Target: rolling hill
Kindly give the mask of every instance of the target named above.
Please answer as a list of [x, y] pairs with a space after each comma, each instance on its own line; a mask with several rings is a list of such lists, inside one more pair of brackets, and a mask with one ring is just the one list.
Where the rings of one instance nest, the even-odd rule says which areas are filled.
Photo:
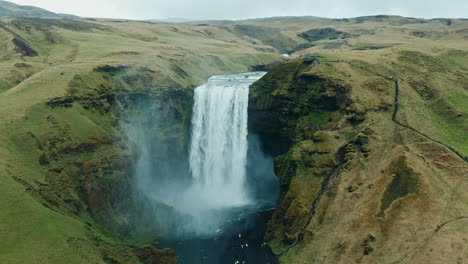
[[16, 18], [39, 17], [76, 17], [76, 16], [65, 14], [60, 14], [54, 13], [44, 9], [32, 6], [27, 6], [19, 5], [6, 1], [1, 0], [0, 3], [0, 18]]

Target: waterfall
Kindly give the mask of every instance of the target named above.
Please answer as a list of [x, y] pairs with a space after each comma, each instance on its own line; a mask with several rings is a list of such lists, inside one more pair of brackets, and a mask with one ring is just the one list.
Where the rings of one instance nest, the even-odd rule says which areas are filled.
[[247, 73], [243, 74], [216, 76], [212, 77], [203, 85], [198, 87], [195, 91], [192, 121], [192, 136], [189, 156], [190, 168], [193, 179], [193, 187], [206, 200], [211, 200], [212, 210], [220, 207], [241, 206], [249, 203], [249, 198], [246, 191], [246, 170], [248, 145], [247, 138], [248, 101], [249, 87], [252, 83], [262, 77], [264, 73]]
[[[168, 114], [166, 102], [147, 98], [120, 98], [122, 105], [133, 105], [128, 114], [126, 121], [121, 123], [129, 142], [128, 146], [135, 159], [136, 198], [151, 201], [147, 213], [154, 216], [154, 224], [158, 229], [158, 234], [173, 238], [178, 237], [190, 238], [213, 237], [231, 228], [230, 224], [244, 215], [271, 207], [275, 203], [277, 195], [277, 179], [274, 174], [272, 159], [265, 157], [256, 143], [255, 135], [248, 135], [248, 108], [249, 86], [265, 74], [261, 72], [213, 76], [204, 84], [195, 89], [190, 131], [180, 132], [179, 129], [188, 127], [178, 119]], [[188, 151], [184, 148], [177, 146], [181, 137], [185, 137], [187, 132], [191, 135]]]

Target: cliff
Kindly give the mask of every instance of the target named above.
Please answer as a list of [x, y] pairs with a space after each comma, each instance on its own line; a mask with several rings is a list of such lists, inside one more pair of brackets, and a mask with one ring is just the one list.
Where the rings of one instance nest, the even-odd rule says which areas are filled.
[[[408, 64], [407, 51], [400, 51], [402, 55], [390, 63], [385, 59], [368, 65], [359, 59], [350, 60], [336, 55], [323, 56], [320, 63], [307, 63], [301, 58], [295, 59], [274, 68], [251, 87], [249, 112], [252, 132], [263, 135], [263, 148], [275, 156], [275, 170], [281, 182], [281, 202], [268, 226], [265, 238], [283, 263], [456, 263], [464, 258], [465, 241], [462, 234], [466, 233], [466, 192], [462, 191], [466, 183], [466, 158], [449, 146], [431, 137], [439, 132], [411, 126], [415, 122], [407, 104], [415, 93], [427, 100], [425, 96], [417, 92], [420, 88], [411, 80], [423, 78], [424, 73], [415, 71], [421, 57]], [[431, 67], [442, 67], [437, 60], [447, 55], [437, 57], [428, 56], [423, 59], [434, 61]], [[457, 75], [457, 71], [443, 68], [445, 77]], [[429, 90], [443, 89], [447, 94], [456, 91], [432, 86]], [[399, 80], [400, 90], [396, 91], [394, 80]], [[434, 102], [446, 101], [441, 96]], [[394, 112], [396, 106], [400, 106], [399, 112]], [[372, 60], [372, 53], [365, 60]]]

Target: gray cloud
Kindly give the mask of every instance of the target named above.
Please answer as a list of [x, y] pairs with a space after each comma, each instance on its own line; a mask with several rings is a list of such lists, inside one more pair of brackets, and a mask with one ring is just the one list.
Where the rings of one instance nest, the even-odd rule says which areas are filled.
[[468, 13], [468, 0], [462, 0], [358, 0], [276, 0], [200, 0], [86, 0], [74, 1], [52, 0], [9, 0], [18, 4], [38, 6], [55, 12], [76, 14], [81, 16], [138, 19], [164, 18], [171, 17], [180, 17], [192, 19], [238, 19], [275, 16], [299, 16], [306, 15], [338, 18], [382, 14], [398, 15], [414, 17], [431, 18], [437, 17], [466, 18]]

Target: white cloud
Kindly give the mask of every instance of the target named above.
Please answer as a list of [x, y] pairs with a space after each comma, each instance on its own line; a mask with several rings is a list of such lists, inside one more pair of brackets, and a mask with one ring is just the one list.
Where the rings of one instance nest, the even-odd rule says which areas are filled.
[[25, 5], [31, 5], [47, 9], [55, 12], [66, 13], [89, 17], [98, 17], [140, 19], [175, 17], [183, 17], [193, 19], [237, 19], [274, 16], [293, 16], [308, 15], [326, 17], [350, 17], [380, 14], [386, 14], [428, 18], [439, 17], [467, 17], [468, 11], [468, 0], [448, 0], [444, 1], [436, 0], [331, 0], [324, 1], [320, 0], [190, 0], [87, 0], [74, 1], [54, 0], [9, 0], [15, 3]]

